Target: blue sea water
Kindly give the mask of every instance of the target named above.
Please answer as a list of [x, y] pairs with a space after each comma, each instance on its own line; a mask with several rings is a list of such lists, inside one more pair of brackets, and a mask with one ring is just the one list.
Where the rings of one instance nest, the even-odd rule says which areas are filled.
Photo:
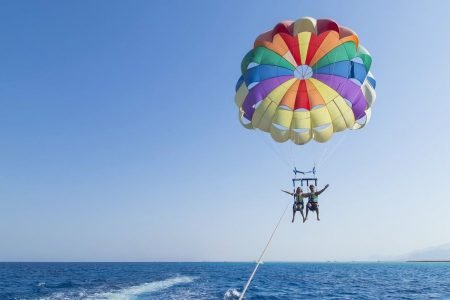
[[[0, 263], [0, 299], [165, 299], [236, 299], [255, 265], [248, 263]], [[450, 263], [266, 263], [261, 265], [246, 295], [246, 299], [450, 299]]]

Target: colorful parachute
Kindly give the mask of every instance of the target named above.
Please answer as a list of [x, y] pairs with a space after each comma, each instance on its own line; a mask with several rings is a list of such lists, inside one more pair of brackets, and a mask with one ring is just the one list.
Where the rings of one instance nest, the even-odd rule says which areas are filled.
[[360, 45], [357, 35], [351, 30], [328, 19], [315, 19], [306, 17], [295, 21], [287, 21], [277, 24], [273, 29], [257, 37], [253, 48], [243, 59], [241, 65], [242, 74], [237, 83], [235, 101], [239, 109], [241, 123], [247, 128], [252, 129], [257, 128], [266, 132], [270, 132], [273, 139], [279, 142], [290, 140], [297, 144], [304, 144], [313, 139], [319, 142], [325, 142], [331, 138], [333, 133], [348, 129], [360, 129], [369, 121], [371, 114], [371, 107], [375, 99], [375, 80], [370, 71], [372, 59], [367, 50]]

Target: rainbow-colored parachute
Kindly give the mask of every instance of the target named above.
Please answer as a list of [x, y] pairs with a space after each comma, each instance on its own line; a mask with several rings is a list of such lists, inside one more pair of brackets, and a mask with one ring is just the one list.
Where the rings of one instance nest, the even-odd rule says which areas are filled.
[[330, 139], [334, 133], [347, 129], [360, 129], [369, 121], [371, 114], [371, 107], [375, 99], [375, 80], [370, 71], [372, 59], [368, 52], [360, 45], [356, 34], [351, 30], [341, 26], [329, 19], [315, 19], [307, 17], [294, 21], [287, 21], [277, 24], [274, 29], [258, 36], [251, 51], [242, 60], [241, 69], [242, 75], [237, 82], [235, 102], [239, 108], [241, 123], [247, 128], [257, 128], [270, 133], [275, 141], [284, 142], [290, 139], [297, 144], [304, 144], [313, 139], [319, 142], [324, 142]]

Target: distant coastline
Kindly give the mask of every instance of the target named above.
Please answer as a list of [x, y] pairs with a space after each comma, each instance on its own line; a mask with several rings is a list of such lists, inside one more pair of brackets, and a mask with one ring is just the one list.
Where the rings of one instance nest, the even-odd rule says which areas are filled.
[[450, 260], [408, 260], [405, 262], [413, 262], [430, 263], [441, 263], [443, 262], [450, 263]]

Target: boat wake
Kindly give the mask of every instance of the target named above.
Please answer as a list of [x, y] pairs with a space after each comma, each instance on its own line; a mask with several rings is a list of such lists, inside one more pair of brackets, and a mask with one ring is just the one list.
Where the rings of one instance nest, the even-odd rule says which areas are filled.
[[[119, 289], [99, 292], [87, 292], [83, 289], [73, 289], [63, 292], [55, 292], [48, 296], [38, 298], [41, 300], [59, 300], [63, 299], [65, 300], [69, 299], [78, 300], [87, 299], [94, 300], [124, 300], [149, 299], [153, 293], [168, 289], [176, 285], [190, 283], [194, 281], [197, 277], [181, 276], [176, 276], [159, 281], [155, 281]], [[39, 287], [45, 286], [45, 283], [39, 283]]]
[[239, 291], [238, 290], [233, 288], [234, 289], [229, 289], [225, 292], [224, 297], [223, 299], [226, 300], [239, 299], [240, 295], [241, 295]]
[[135, 299], [139, 296], [159, 291], [170, 288], [175, 285], [189, 283], [193, 282], [197, 278], [186, 276], [177, 276], [160, 281], [156, 281], [142, 284], [121, 289], [116, 291], [108, 292], [97, 293], [91, 296], [87, 297], [87, 299], [101, 299], [122, 300], [126, 300]]

